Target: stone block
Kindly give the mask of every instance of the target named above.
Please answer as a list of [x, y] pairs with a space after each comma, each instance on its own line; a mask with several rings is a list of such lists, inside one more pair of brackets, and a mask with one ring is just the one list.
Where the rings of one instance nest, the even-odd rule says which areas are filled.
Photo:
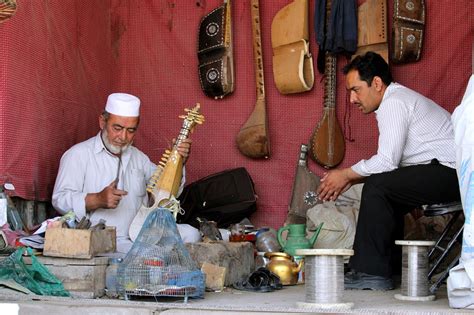
[[206, 277], [206, 289], [208, 289], [214, 291], [222, 291], [225, 285], [225, 280], [226, 268], [218, 266], [205, 262], [204, 262], [201, 267], [201, 271], [205, 273]]
[[218, 241], [214, 242], [207, 242], [187, 243], [186, 246], [191, 256], [198, 264], [199, 268], [201, 268], [203, 263], [207, 262], [207, 263], [226, 268], [225, 282], [225, 286], [229, 286], [233, 283], [245, 279], [252, 271], [253, 273], [255, 267], [254, 250], [253, 244], [246, 242], [231, 242]]

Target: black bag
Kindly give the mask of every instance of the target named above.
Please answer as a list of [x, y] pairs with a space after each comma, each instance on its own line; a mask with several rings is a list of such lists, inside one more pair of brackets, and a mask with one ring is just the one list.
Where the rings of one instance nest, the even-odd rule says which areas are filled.
[[179, 198], [181, 206], [185, 211], [184, 215], [178, 215], [177, 220], [178, 223], [186, 223], [198, 227], [197, 217], [203, 218], [217, 222], [218, 227], [225, 228], [234, 223], [239, 223], [242, 219], [247, 218], [256, 210], [256, 201], [257, 197], [254, 188], [254, 184], [245, 167], [226, 170], [215, 174], [213, 174], [185, 186]]

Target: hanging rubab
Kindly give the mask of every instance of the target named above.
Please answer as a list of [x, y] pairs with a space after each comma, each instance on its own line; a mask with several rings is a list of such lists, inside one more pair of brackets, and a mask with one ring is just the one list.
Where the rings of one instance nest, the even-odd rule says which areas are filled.
[[[309, 142], [310, 146], [310, 157], [317, 163], [326, 168], [331, 168], [336, 166], [342, 162], [345, 152], [345, 143], [344, 136], [336, 115], [336, 80], [337, 56], [326, 51], [325, 56], [325, 68], [324, 75], [325, 79], [324, 88], [324, 102], [323, 115], [317, 126], [313, 132]], [[328, 22], [330, 15], [331, 0], [326, 3], [326, 29], [328, 29]]]
[[132, 241], [135, 241], [146, 219], [151, 212], [158, 207], [163, 207], [168, 209], [173, 212], [175, 220], [179, 209], [179, 204], [176, 198], [181, 182], [183, 171], [183, 158], [179, 153], [177, 149], [179, 143], [188, 138], [195, 126], [204, 123], [204, 117], [200, 112], [200, 105], [198, 102], [195, 107], [191, 109], [185, 109], [186, 115], [178, 116], [184, 120], [176, 141], [171, 150], [165, 150], [155, 172], [150, 179], [147, 188], [149, 195], [148, 205], [142, 205], [135, 216], [129, 228], [129, 235]]
[[256, 80], [256, 90], [257, 98], [254, 110], [246, 122], [242, 127], [239, 132], [236, 140], [239, 151], [244, 155], [251, 158], [268, 158], [270, 155], [270, 147], [268, 131], [268, 123], [266, 113], [263, 64], [261, 37], [259, 6], [259, 0], [251, 0], [251, 9], [253, 40], [253, 46]]
[[324, 95], [324, 102], [323, 115], [312, 135], [310, 139], [310, 155], [313, 160], [325, 168], [331, 168], [336, 166], [342, 162], [345, 152], [345, 142], [343, 133], [337, 119], [336, 112], [336, 56], [330, 53], [326, 52], [325, 57], [325, 72]]

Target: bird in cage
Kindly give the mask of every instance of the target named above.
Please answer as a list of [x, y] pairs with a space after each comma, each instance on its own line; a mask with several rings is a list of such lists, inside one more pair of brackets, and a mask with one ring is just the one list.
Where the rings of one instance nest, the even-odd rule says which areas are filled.
[[215, 221], [210, 221], [204, 218], [199, 218], [198, 216], [197, 220], [199, 223], [199, 228], [203, 241], [203, 242], [207, 242], [221, 240], [223, 239]]

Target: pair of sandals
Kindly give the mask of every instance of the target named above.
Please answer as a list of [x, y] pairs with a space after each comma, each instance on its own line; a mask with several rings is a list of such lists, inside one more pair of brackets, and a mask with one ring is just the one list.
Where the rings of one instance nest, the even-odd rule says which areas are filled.
[[233, 288], [240, 290], [250, 291], [255, 292], [273, 292], [271, 291], [282, 289], [282, 285], [279, 277], [275, 274], [264, 267], [261, 267], [249, 275], [247, 279], [243, 281], [239, 281], [233, 284]]

